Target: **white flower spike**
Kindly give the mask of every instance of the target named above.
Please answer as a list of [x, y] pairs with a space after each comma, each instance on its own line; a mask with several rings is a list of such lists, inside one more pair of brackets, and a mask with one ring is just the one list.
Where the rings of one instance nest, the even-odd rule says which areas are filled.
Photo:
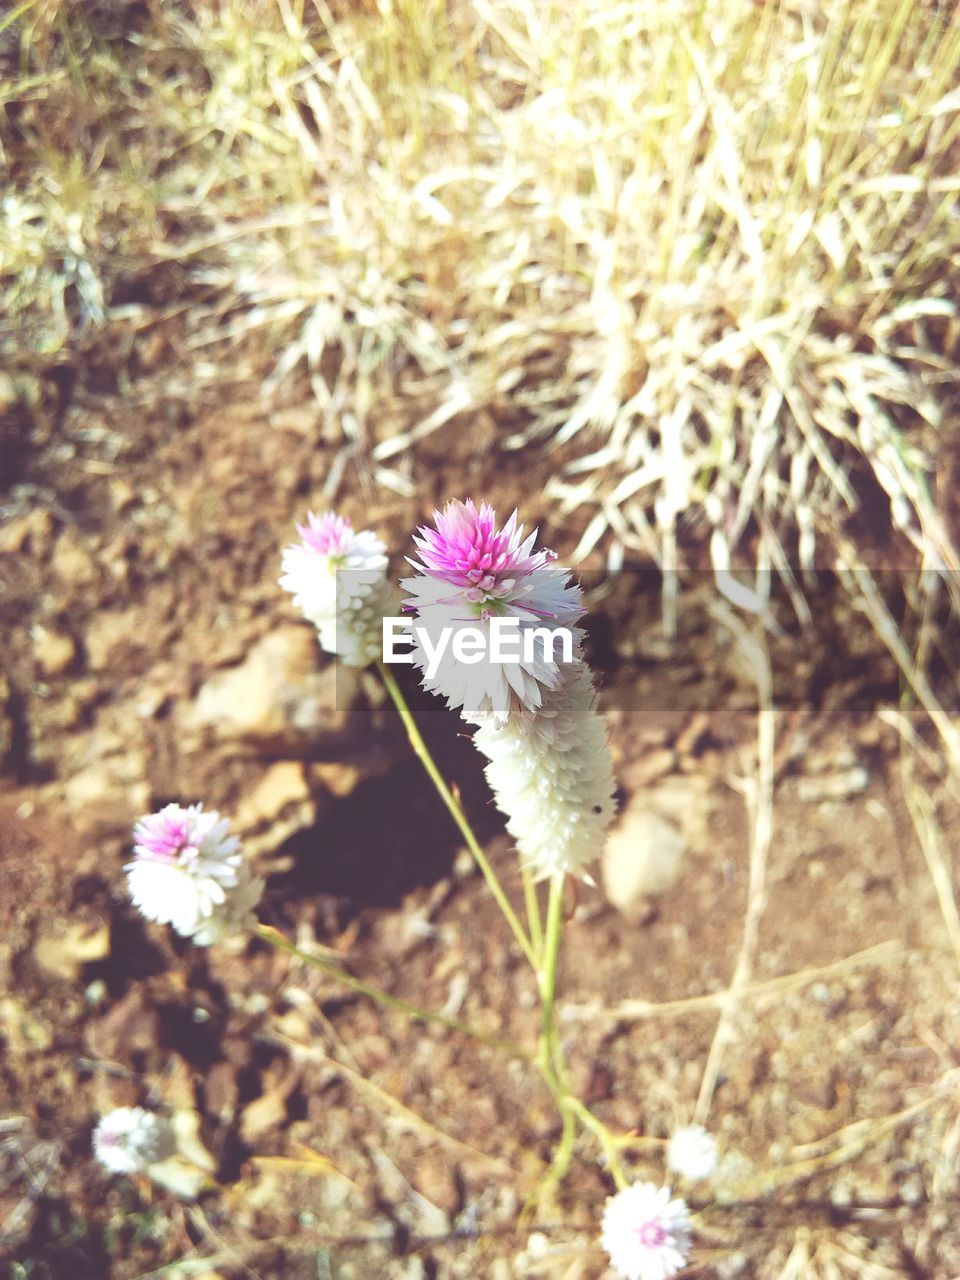
[[245, 864], [239, 868], [237, 883], [228, 894], [223, 904], [202, 920], [190, 935], [193, 942], [200, 946], [210, 946], [248, 931], [257, 924], [256, 909], [260, 902], [265, 888], [264, 878], [254, 876]]
[[597, 709], [591, 672], [583, 663], [563, 667], [557, 688], [544, 691], [538, 711], [518, 713], [504, 723], [491, 715], [480, 721], [473, 742], [490, 760], [484, 772], [501, 811], [507, 815], [507, 829], [515, 839], [520, 856], [538, 879], [562, 872], [582, 877], [588, 864], [600, 854], [615, 811], [613, 775], [605, 725]]
[[613, 1267], [624, 1280], [669, 1280], [688, 1262], [692, 1227], [687, 1206], [681, 1198], [671, 1198], [670, 1189], [651, 1183], [634, 1183], [607, 1200], [603, 1217], [601, 1243], [610, 1256]]

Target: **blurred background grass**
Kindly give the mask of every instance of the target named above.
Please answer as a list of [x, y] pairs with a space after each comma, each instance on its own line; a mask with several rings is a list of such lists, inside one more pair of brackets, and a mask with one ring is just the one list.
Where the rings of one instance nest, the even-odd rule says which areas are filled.
[[580, 535], [577, 552], [681, 568], [698, 557], [721, 576], [734, 564], [778, 571], [805, 622], [805, 577], [817, 564], [940, 569], [910, 584], [918, 617], [945, 584], [955, 603], [951, 498], [960, 328], [957, 305], [960, 270], [960, 10], [924, 0], [834, 0], [818, 7], [786, 0], [688, 0], [684, 3], [514, 0], [200, 0], [190, 3], [25, 0], [0, 19], [5, 170], [0, 247], [2, 399], [35, 418], [46, 397], [90, 363], [106, 364], [128, 414], [176, 400], [195, 405], [235, 383], [255, 388], [267, 406], [313, 397], [331, 438], [352, 444], [377, 484], [408, 497], [415, 492], [411, 446], [447, 424], [493, 423], [499, 450], [559, 450], [548, 497]]

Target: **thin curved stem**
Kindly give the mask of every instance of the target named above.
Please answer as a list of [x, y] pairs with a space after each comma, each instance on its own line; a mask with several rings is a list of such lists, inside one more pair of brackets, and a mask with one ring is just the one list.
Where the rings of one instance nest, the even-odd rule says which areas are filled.
[[620, 1145], [600, 1119], [579, 1099], [569, 1094], [565, 1096], [564, 1104], [598, 1140], [606, 1156], [608, 1164], [618, 1190], [622, 1190], [629, 1184], [621, 1162], [618, 1149]]
[[458, 801], [451, 791], [439, 770], [428, 749], [405, 698], [393, 675], [383, 662], [377, 662], [382, 679], [403, 723], [412, 747], [457, 826], [470, 852], [480, 869], [517, 942], [532, 967], [538, 971], [538, 957], [497, 876], [478, 841]]
[[573, 1112], [566, 1103], [570, 1094], [563, 1051], [556, 1025], [555, 1012], [558, 961], [563, 922], [564, 876], [562, 872], [551, 879], [538, 977], [541, 1002], [541, 1030], [537, 1059], [540, 1072], [560, 1111], [563, 1125], [561, 1137], [549, 1169], [541, 1183], [541, 1187], [554, 1187], [566, 1176], [573, 1154], [576, 1132]]
[[459, 1020], [412, 1005], [349, 973], [320, 955], [303, 950], [278, 931], [268, 926], [258, 925], [252, 930], [256, 936], [285, 952], [326, 973], [349, 989], [370, 999], [384, 1007], [404, 1014], [414, 1020], [439, 1025], [506, 1052], [512, 1056], [529, 1060], [533, 1057], [528, 1051], [513, 1043], [480, 1032]]
[[[536, 1060], [537, 1067], [561, 1114], [562, 1132], [547, 1173], [539, 1183], [539, 1193], [557, 1185], [566, 1175], [573, 1156], [578, 1120], [600, 1142], [618, 1189], [628, 1185], [614, 1138], [599, 1119], [570, 1091], [565, 1057], [556, 1022], [557, 973], [562, 932], [565, 877], [562, 872], [551, 878], [545, 922], [542, 918], [534, 880], [526, 867], [522, 872], [529, 936], [524, 930], [486, 856], [480, 846], [459, 803], [436, 766], [396, 680], [383, 663], [378, 663], [381, 676], [406, 730], [410, 744], [452, 816], [525, 955], [537, 974], [541, 1004], [541, 1028]], [[433, 1014], [426, 1020], [452, 1022]], [[468, 1034], [474, 1034], [469, 1029], [454, 1025]], [[494, 1042], [515, 1051], [516, 1047]], [[394, 1002], [393, 1007], [402, 1007], [402, 1002]], [[489, 1037], [477, 1037], [492, 1043]]]
[[521, 872], [527, 913], [529, 933], [534, 951], [538, 957], [542, 957], [543, 945], [543, 928], [536, 886], [531, 870], [525, 862], [521, 861]]
[[564, 874], [561, 872], [553, 877], [550, 884], [545, 931], [539, 975], [541, 1002], [541, 1049], [546, 1063], [557, 1075], [558, 1053], [562, 1069], [562, 1058], [555, 1025], [555, 1008], [558, 960], [562, 926], [564, 887]]

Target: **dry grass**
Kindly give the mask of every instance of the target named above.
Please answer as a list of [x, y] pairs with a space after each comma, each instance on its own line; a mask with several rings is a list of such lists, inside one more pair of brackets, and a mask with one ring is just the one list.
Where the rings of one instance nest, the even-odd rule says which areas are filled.
[[[960, 90], [960, 8], [928, 0], [680, 0], [362, 0], [24, 1], [0, 16], [0, 158], [6, 169], [0, 220], [0, 358], [10, 373], [1, 398], [36, 401], [52, 372], [104, 349], [116, 354], [117, 388], [132, 408], [256, 379], [267, 407], [310, 391], [331, 439], [340, 437], [366, 459], [374, 482], [404, 495], [414, 492], [413, 445], [448, 423], [495, 422], [503, 450], [565, 447], [549, 495], [582, 533], [576, 555], [651, 561], [668, 571], [709, 562], [722, 595], [760, 614], [776, 572], [804, 622], [814, 567], [838, 564], [960, 774], [960, 736], [924, 674], [929, 642], [905, 640], [868, 571], [888, 565], [944, 571], [920, 581], [911, 608], [924, 623], [942, 586], [955, 607], [957, 557], [943, 502], [960, 363]], [[911, 805], [954, 949], [960, 948], [957, 907], [932, 805], [910, 784]], [[875, 1274], [848, 1240], [829, 1247], [800, 1232], [781, 1276]], [[769, 711], [753, 803], [757, 913], [762, 905], [762, 853], [770, 839]], [[676, 579], [665, 573], [665, 629], [675, 625]], [[747, 982], [755, 919], [750, 920], [735, 987]], [[168, 346], [159, 369], [145, 356], [154, 334]], [[712, 1061], [703, 1084], [706, 1108], [718, 1064]], [[758, 571], [749, 590], [729, 572]]]
[[4, 19], [7, 188], [4, 200], [4, 356], [31, 366], [66, 360], [111, 322], [143, 332], [183, 311], [183, 385], [237, 374], [235, 343], [255, 333], [271, 353], [265, 395], [304, 372], [336, 428], [369, 447], [380, 483], [410, 488], [409, 444], [456, 416], [487, 414], [503, 426], [503, 444], [578, 442], [552, 496], [585, 525], [582, 555], [604, 540], [673, 565], [683, 529], [708, 542], [719, 569], [749, 534], [751, 556], [774, 567], [812, 567], [823, 538], [858, 502], [850, 466], [865, 465], [890, 501], [890, 523], [937, 562], [956, 563], [930, 494], [939, 420], [957, 356], [958, 190], [960, 17], [921, 0], [836, 0], [827, 6], [698, 0], [680, 6], [589, 0], [568, 4], [385, 1], [349, 6], [302, 0], [132, 6], [27, 0]]
[[[343, 438], [365, 461], [376, 484], [413, 494], [413, 444], [447, 423], [495, 422], [503, 449], [567, 446], [548, 495], [582, 532], [575, 558], [603, 549], [610, 566], [637, 556], [672, 571], [708, 554], [722, 594], [759, 611], [775, 570], [805, 622], [804, 589], [816, 564], [832, 565], [847, 529], [866, 564], [954, 570], [960, 564], [936, 489], [950, 447], [944, 428], [960, 357], [960, 198], [959, 14], [927, 0], [835, 0], [824, 6], [739, 0], [543, 3], [281, 0], [127, 5], [27, 0], [0, 21], [7, 174], [0, 245], [1, 356], [17, 370], [44, 371], [111, 337], [126, 402], [199, 398], [204, 388], [254, 378], [268, 404], [313, 392], [327, 439]], [[152, 377], [144, 354], [152, 333], [164, 334], [176, 357]], [[677, 581], [665, 575], [664, 629], [675, 627]], [[755, 592], [729, 577], [735, 566], [759, 570]]]

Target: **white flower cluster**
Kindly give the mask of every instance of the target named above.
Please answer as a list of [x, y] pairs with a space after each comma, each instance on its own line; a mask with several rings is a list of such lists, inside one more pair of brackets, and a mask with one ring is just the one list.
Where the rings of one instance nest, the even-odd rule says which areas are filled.
[[382, 619], [391, 612], [393, 590], [386, 578], [387, 559], [383, 542], [371, 530], [354, 531], [349, 520], [329, 512], [321, 516], [309, 512], [306, 525], [297, 526], [300, 541], [285, 548], [282, 557], [282, 574], [278, 583], [293, 596], [293, 602], [317, 629], [320, 646], [352, 666], [365, 666], [381, 655]]
[[254, 876], [243, 860], [238, 839], [229, 834], [229, 823], [215, 811], [204, 812], [201, 804], [185, 808], [171, 803], [157, 813], [145, 816], [134, 827], [134, 859], [126, 865], [130, 897], [146, 919], [171, 924], [176, 931], [205, 947], [252, 926], [256, 922], [254, 913], [265, 886], [263, 879]]
[[129, 1174], [145, 1172], [151, 1165], [169, 1158], [174, 1152], [176, 1147], [174, 1130], [171, 1122], [154, 1113], [139, 1107], [120, 1107], [102, 1117], [94, 1133], [93, 1146], [95, 1156], [110, 1172]]
[[[572, 630], [582, 613], [579, 587], [570, 581], [569, 572], [552, 564], [553, 552], [535, 550], [536, 530], [524, 538], [524, 526], [518, 525], [516, 510], [499, 531], [493, 507], [451, 501], [444, 510], [434, 512], [435, 528], [421, 527], [414, 539], [420, 560], [410, 560], [418, 575], [400, 581], [408, 595], [404, 603], [416, 613], [418, 631], [426, 633], [435, 652], [446, 633], [449, 638], [464, 630], [487, 630], [494, 619], [517, 626], [518, 658], [507, 663], [492, 659], [490, 636], [482, 659], [468, 664], [454, 658], [455, 644], [447, 644], [438, 671], [428, 671], [429, 656], [420, 642], [414, 644], [412, 662], [424, 672], [422, 687], [445, 698], [448, 706], [471, 720], [491, 714], [503, 722], [521, 709], [534, 710], [540, 706], [543, 691], [558, 686], [561, 666], [535, 633], [545, 628]], [[525, 656], [524, 634], [534, 641]]]
[[507, 829], [516, 841], [519, 854], [539, 879], [563, 871], [577, 876], [601, 852], [607, 827], [614, 816], [614, 782], [604, 723], [597, 710], [591, 671], [582, 662], [563, 667], [557, 688], [543, 690], [541, 706], [535, 711], [522, 711], [503, 723], [492, 715], [481, 720], [473, 741], [489, 761], [484, 772], [501, 810], [508, 816]]

